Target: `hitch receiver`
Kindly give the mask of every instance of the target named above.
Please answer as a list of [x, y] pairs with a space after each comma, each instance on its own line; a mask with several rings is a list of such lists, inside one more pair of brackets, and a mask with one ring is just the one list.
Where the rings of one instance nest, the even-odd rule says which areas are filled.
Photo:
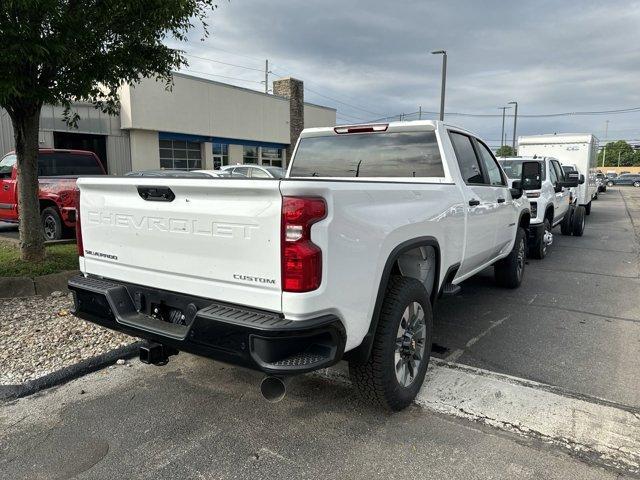
[[167, 364], [170, 356], [178, 354], [178, 350], [158, 343], [149, 342], [139, 348], [139, 358], [142, 363], [160, 366]]

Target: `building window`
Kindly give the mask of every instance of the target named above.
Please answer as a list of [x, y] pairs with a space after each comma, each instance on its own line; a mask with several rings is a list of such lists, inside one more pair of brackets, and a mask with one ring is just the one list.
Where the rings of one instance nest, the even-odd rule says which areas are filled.
[[217, 143], [213, 143], [213, 159], [214, 169], [218, 169], [222, 166], [229, 165], [228, 146], [227, 144]]
[[283, 167], [282, 154], [282, 149], [265, 147], [261, 147], [261, 164], [264, 165]]
[[164, 169], [171, 169], [190, 170], [202, 168], [202, 158], [201, 145], [199, 142], [195, 142], [176, 140], [160, 140], [160, 167]]
[[252, 146], [243, 146], [243, 164], [258, 164], [259, 160], [258, 147]]

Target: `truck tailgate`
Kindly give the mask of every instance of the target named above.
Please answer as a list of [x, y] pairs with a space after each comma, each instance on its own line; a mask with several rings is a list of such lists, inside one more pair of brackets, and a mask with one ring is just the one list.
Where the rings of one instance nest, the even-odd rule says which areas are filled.
[[[92, 177], [78, 180], [84, 258], [80, 263], [82, 272], [112, 279], [275, 311], [281, 311], [280, 237], [281, 219], [281, 197], [278, 181], [229, 179], [124, 178]], [[166, 193], [168, 198], [157, 200], [162, 193]]]

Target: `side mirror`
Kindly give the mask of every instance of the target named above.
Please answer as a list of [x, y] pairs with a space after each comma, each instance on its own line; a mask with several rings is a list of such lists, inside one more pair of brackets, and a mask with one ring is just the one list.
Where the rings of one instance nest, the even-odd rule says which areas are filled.
[[522, 168], [521, 185], [523, 190], [536, 190], [542, 188], [542, 166], [540, 162], [534, 161], [526, 161], [522, 163]]
[[510, 193], [513, 199], [517, 199], [521, 198], [524, 192], [522, 188], [522, 182], [519, 180], [514, 180], [510, 189]]
[[573, 170], [566, 173], [566, 181], [562, 182], [558, 182], [561, 186], [566, 187], [573, 188], [571, 187], [576, 187], [580, 184], [584, 183], [584, 176], [580, 174], [577, 170]]

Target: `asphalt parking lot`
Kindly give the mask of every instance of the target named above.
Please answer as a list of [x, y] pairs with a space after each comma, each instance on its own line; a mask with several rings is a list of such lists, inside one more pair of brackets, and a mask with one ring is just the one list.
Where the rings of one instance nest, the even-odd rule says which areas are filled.
[[[633, 478], [634, 473], [625, 473], [568, 453], [534, 437], [520, 435], [415, 406], [393, 416], [358, 404], [350, 384], [315, 375], [295, 379], [285, 400], [277, 405], [263, 402], [257, 389], [261, 375], [183, 354], [161, 369], [138, 364], [103, 370], [51, 390], [3, 405], [0, 410], [0, 478], [262, 478], [373, 477], [602, 479]], [[434, 328], [434, 355], [442, 360], [547, 384], [565, 395], [613, 405], [640, 418], [640, 189], [611, 190], [594, 203], [583, 238], [563, 237], [556, 230], [550, 254], [544, 261], [529, 260], [522, 288], [511, 292], [495, 288], [490, 271], [464, 283], [462, 294], [438, 303]]]

